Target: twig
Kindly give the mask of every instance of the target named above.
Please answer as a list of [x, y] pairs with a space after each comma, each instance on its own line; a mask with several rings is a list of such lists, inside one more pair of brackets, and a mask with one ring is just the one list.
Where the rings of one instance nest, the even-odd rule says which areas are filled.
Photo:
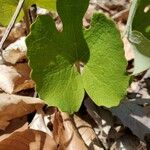
[[19, 0], [19, 3], [18, 4], [15, 12], [11, 19], [11, 20], [6, 30], [5, 31], [4, 35], [1, 40], [0, 43], [0, 54], [2, 54], [4, 42], [5, 42], [11, 30], [14, 25], [19, 14], [22, 8], [23, 4], [25, 0]]
[[127, 20], [129, 12], [129, 9], [124, 9], [126, 10], [123, 10], [112, 16], [112, 20], [113, 19], [118, 21], [119, 20]]

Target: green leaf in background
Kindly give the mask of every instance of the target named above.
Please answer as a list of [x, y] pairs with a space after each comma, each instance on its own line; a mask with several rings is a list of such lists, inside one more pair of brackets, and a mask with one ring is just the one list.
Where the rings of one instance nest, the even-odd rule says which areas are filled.
[[[0, 14], [0, 24], [5, 25], [3, 26], [7, 26], [10, 21], [10, 20], [14, 13], [16, 9], [17, 5], [19, 1], [20, 0], [0, 0], [0, 7], [1, 5]], [[54, 0], [26, 0], [24, 6], [25, 8], [29, 8], [29, 6], [33, 5], [31, 4], [36, 4], [41, 7], [45, 8], [49, 10], [53, 10], [57, 9], [55, 7], [56, 3], [55, 5], [56, 1]], [[21, 12], [18, 21], [20, 18], [21, 20], [23, 16], [23, 12]]]
[[9, 22], [14, 13], [18, 3], [18, 0], [13, 0], [15, 1], [9, 0], [0, 0], [0, 8], [1, 6], [0, 11], [0, 24], [4, 25], [4, 26], [8, 25]]
[[136, 75], [142, 72], [143, 71], [148, 70], [146, 69], [150, 68], [150, 57], [148, 57], [144, 55], [143, 55], [136, 49], [135, 45], [132, 44], [133, 49], [135, 57], [134, 64], [134, 68], [133, 75]]
[[127, 25], [127, 29], [126, 32], [129, 40], [132, 45], [134, 52], [135, 57], [134, 60], [134, 70], [133, 75], [135, 75], [144, 71], [149, 68], [150, 68], [150, 29], [150, 0], [134, 0], [133, 2], [132, 0], [132, 5], [130, 11]]
[[50, 10], [56, 10], [56, 0], [25, 0], [25, 6], [28, 7], [32, 5], [33, 4], [37, 4], [37, 6]]
[[135, 30], [142, 33], [146, 38], [150, 39], [150, 7], [149, 9], [150, 5], [150, 0], [138, 0], [138, 2], [136, 12], [133, 19], [132, 28], [133, 32]]
[[150, 40], [145, 37], [144, 36], [143, 34], [137, 31], [133, 31], [133, 33], [132, 31], [129, 37], [129, 41], [136, 47], [136, 50], [137, 48], [139, 52], [144, 55], [150, 57]]
[[124, 56], [123, 46], [119, 32], [116, 28], [114, 23], [101, 14], [95, 14], [93, 17], [91, 27], [89, 30], [82, 29], [82, 19], [90, 1], [88, 0], [82, 0], [82, 4], [80, 0], [57, 0], [57, 10], [63, 23], [63, 31], [58, 33], [53, 20], [50, 16], [39, 16], [36, 21], [32, 26], [30, 36], [25, 40], [28, 48], [28, 56], [32, 70], [32, 78], [36, 83], [36, 88], [41, 98], [47, 101], [48, 105], [53, 105], [59, 107], [62, 111], [66, 111], [71, 113], [78, 110], [80, 108], [84, 95], [85, 90], [96, 104], [110, 107], [118, 104], [124, 95], [128, 84], [128, 78], [125, 74], [126, 62]]

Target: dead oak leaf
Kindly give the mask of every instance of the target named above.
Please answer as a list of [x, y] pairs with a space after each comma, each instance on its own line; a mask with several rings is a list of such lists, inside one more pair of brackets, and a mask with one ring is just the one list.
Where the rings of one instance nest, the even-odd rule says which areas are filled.
[[0, 142], [0, 150], [21, 150], [19, 149], [28, 150], [50, 150], [57, 150], [57, 146], [55, 142], [52, 137], [47, 134], [43, 132], [30, 129], [28, 129], [22, 132], [17, 132], [13, 134], [8, 138]]
[[29, 75], [30, 73], [30, 69], [28, 65], [26, 64], [28, 63], [20, 63], [13, 66], [0, 65], [0, 89], [1, 89], [7, 93], [11, 94], [14, 93], [19, 92], [19, 91], [27, 89], [35, 87], [34, 86], [34, 82], [30, 79]]
[[29, 114], [41, 108], [45, 105], [43, 101], [37, 98], [28, 97], [22, 96], [12, 95], [6, 94], [2, 93], [4, 94], [0, 94], [0, 129], [4, 130], [9, 124], [9, 121], [16, 118], [21, 117], [25, 115]]

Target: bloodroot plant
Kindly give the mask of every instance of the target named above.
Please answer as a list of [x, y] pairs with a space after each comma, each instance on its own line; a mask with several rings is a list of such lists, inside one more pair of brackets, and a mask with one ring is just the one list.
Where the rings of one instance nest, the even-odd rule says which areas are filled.
[[71, 113], [78, 111], [84, 98], [86, 92], [93, 101], [98, 105], [103, 105], [107, 107], [110, 107], [118, 105], [120, 101], [124, 96], [129, 82], [129, 78], [126, 74], [126, 67], [127, 63], [124, 57], [123, 45], [120, 34], [113, 21], [102, 14], [97, 13], [93, 15], [90, 28], [86, 29], [83, 27], [82, 20], [89, 4], [89, 0], [66, 0], [57, 0], [57, 11], [63, 23], [63, 29], [61, 33], [56, 28], [54, 20], [49, 16], [43, 15], [37, 17], [36, 22], [32, 25], [31, 32], [26, 40], [28, 52], [29, 63], [32, 69], [32, 78], [36, 83], [36, 89], [40, 97], [50, 105], [56, 106], [62, 110]]

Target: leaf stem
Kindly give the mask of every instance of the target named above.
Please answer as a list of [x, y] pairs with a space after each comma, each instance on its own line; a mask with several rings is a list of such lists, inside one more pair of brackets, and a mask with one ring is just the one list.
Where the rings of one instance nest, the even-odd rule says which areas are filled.
[[80, 62], [79, 61], [75, 63], [75, 65], [77, 69], [78, 72], [81, 73], [80, 70]]

